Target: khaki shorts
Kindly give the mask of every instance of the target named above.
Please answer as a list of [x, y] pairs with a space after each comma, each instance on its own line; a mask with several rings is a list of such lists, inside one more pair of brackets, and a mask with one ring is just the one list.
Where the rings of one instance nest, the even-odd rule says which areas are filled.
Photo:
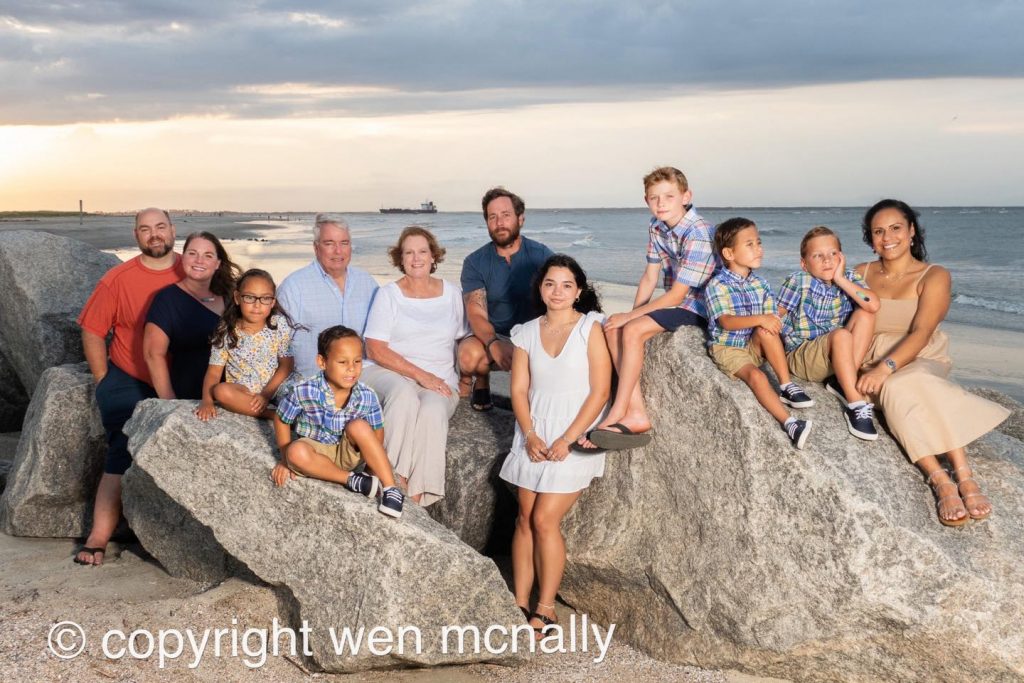
[[[328, 458], [336, 465], [344, 471], [352, 471], [363, 462], [362, 456], [346, 434], [342, 436], [338, 444], [325, 444], [306, 437], [301, 437], [296, 441], [308, 444], [315, 452]], [[300, 476], [305, 476], [290, 467], [288, 468]]]
[[747, 365], [758, 367], [763, 364], [764, 359], [749, 343], [747, 347], [739, 347], [714, 344], [708, 350], [709, 354], [719, 369], [730, 377], [735, 378], [737, 372]]
[[787, 363], [790, 373], [804, 380], [814, 382], [822, 382], [834, 373], [830, 358], [830, 332], [805, 342], [795, 349], [787, 354]]

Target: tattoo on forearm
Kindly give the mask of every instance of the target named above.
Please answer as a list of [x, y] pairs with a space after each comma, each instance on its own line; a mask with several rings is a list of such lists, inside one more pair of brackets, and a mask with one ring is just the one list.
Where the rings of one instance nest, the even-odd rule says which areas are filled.
[[468, 293], [464, 296], [465, 304], [468, 306], [475, 306], [482, 308], [485, 312], [487, 308], [486, 299], [486, 292], [483, 288], [475, 290]]

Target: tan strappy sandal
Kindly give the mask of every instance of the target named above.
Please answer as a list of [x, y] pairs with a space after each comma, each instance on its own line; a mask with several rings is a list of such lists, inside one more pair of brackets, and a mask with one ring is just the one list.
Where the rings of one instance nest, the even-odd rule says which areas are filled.
[[[959, 494], [959, 489], [956, 483], [949, 477], [949, 473], [945, 470], [940, 468], [932, 472], [928, 477], [926, 481], [933, 489], [937, 498], [936, 508], [939, 520], [943, 525], [951, 527], [958, 527], [964, 525], [971, 519], [968, 511], [964, 503]], [[957, 519], [944, 519], [941, 513], [943, 501], [955, 500], [964, 511], [964, 517]], [[939, 489], [946, 486], [954, 486], [955, 494], [942, 496]], [[940, 483], [933, 482], [933, 478], [940, 473], [947, 474], [947, 481]]]
[[[990, 508], [988, 512], [975, 515], [972, 509], [971, 499], [981, 498], [984, 502], [988, 502], [991, 509], [991, 501], [980, 489], [980, 485], [973, 475], [972, 467], [964, 466], [952, 470], [955, 476], [958, 484], [958, 492], [963, 501], [968, 514], [971, 519], [977, 520], [981, 520], [990, 516], [992, 511]], [[963, 494], [959, 488], [966, 482], [974, 482], [980, 491], [976, 493]], [[968, 474], [961, 477], [959, 473], [965, 470]]]

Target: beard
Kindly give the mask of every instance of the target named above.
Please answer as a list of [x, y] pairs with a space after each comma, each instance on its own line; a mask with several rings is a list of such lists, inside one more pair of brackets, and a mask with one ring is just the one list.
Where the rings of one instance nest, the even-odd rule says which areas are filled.
[[506, 237], [499, 239], [499, 238], [494, 231], [489, 231], [492, 241], [497, 247], [504, 248], [509, 246], [515, 242], [519, 238], [521, 230], [521, 226], [517, 226], [509, 230]]
[[140, 244], [140, 250], [143, 254], [152, 258], [160, 258], [164, 256], [173, 249], [173, 242], [154, 240], [144, 246]]

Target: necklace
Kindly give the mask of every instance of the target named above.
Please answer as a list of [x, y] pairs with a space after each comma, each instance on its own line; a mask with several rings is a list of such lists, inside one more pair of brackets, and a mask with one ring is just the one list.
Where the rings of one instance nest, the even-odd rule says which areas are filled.
[[194, 293], [185, 285], [181, 285], [181, 289], [182, 289], [191, 296], [202, 303], [211, 303], [215, 301], [217, 297], [216, 295], [211, 293], [211, 296], [205, 297], [200, 296]]
[[574, 326], [579, 320], [582, 314], [577, 314], [574, 319], [568, 322], [556, 325], [551, 323], [546, 314], [540, 318], [541, 320], [542, 326], [547, 328], [551, 333], [556, 333], [568, 327]]
[[905, 269], [901, 272], [897, 273], [891, 273], [886, 269], [880, 266], [879, 270], [885, 279], [894, 282], [899, 280], [905, 276], [909, 270], [909, 268]]

